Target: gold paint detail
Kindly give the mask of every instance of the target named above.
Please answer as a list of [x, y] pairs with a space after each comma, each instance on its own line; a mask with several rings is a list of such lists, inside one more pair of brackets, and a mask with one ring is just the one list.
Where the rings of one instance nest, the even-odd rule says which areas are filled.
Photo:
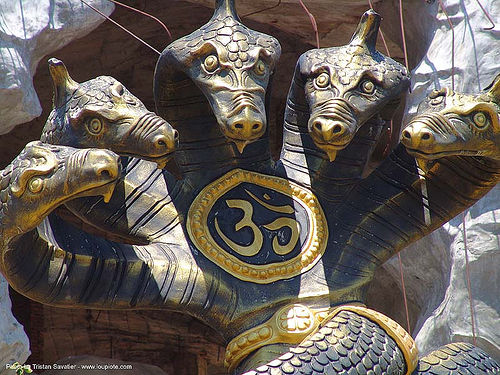
[[287, 305], [279, 310], [267, 321], [242, 333], [231, 340], [226, 349], [224, 362], [230, 373], [252, 352], [264, 346], [279, 343], [297, 345], [318, 331], [323, 323], [331, 320], [342, 311], [351, 311], [372, 321], [380, 326], [396, 343], [402, 352], [407, 366], [406, 375], [410, 375], [417, 368], [418, 358], [418, 350], [413, 339], [400, 325], [388, 317], [374, 310], [369, 309], [360, 303], [352, 303], [348, 305], [339, 306], [332, 308], [322, 308], [318, 309], [310, 308], [300, 304]]
[[248, 257], [255, 256], [261, 249], [263, 242], [263, 236], [257, 225], [252, 220], [253, 212], [253, 208], [250, 202], [239, 200], [227, 200], [226, 203], [230, 208], [239, 208], [244, 212], [244, 216], [235, 226], [235, 230], [238, 231], [243, 228], [248, 227], [252, 230], [254, 239], [250, 245], [245, 246], [237, 244], [226, 236], [222, 231], [219, 226], [217, 218], [215, 218], [215, 226], [217, 232], [226, 243], [228, 245], [239, 254]]
[[300, 227], [299, 223], [295, 219], [285, 217], [281, 217], [268, 224], [264, 225], [264, 227], [270, 230], [277, 230], [286, 226], [291, 230], [292, 235], [290, 241], [285, 245], [280, 245], [277, 236], [274, 237], [272, 243], [273, 250], [276, 254], [281, 255], [285, 255], [291, 252], [297, 243], [299, 239]]
[[327, 318], [328, 321], [342, 311], [351, 311], [376, 323], [394, 340], [403, 354], [407, 367], [406, 375], [410, 375], [416, 368], [418, 363], [418, 350], [415, 342], [411, 336], [398, 323], [381, 313], [361, 306], [341, 306], [332, 311]]
[[313, 309], [300, 304], [287, 305], [278, 310], [270, 319], [265, 322], [242, 333], [231, 340], [226, 349], [224, 362], [230, 373], [236, 368], [238, 364], [252, 352], [266, 345], [281, 343], [296, 345], [303, 341], [309, 334], [315, 330], [328, 314], [329, 308]]
[[[259, 198], [249, 191], [245, 189], [245, 192], [249, 195], [260, 204], [266, 208], [272, 211], [280, 213], [286, 213], [290, 214], [294, 213], [294, 209], [290, 205], [280, 206], [274, 206], [267, 203], [259, 199]], [[268, 200], [271, 198], [267, 198]]]
[[[328, 228], [326, 218], [318, 200], [312, 192], [294, 183], [281, 178], [239, 169], [234, 169], [204, 188], [193, 201], [188, 213], [186, 227], [190, 238], [199, 250], [210, 260], [234, 276], [242, 280], [256, 283], [265, 284], [299, 275], [311, 269], [319, 260], [325, 252], [328, 238]], [[207, 225], [209, 213], [217, 199], [236, 186], [244, 182], [250, 183], [274, 190], [290, 197], [304, 208], [308, 216], [309, 232], [299, 254], [293, 258], [279, 263], [263, 264], [251, 264], [241, 260], [224, 250], [213, 238]], [[244, 200], [226, 200], [227, 206], [240, 208], [245, 215], [235, 226], [236, 231], [246, 226], [253, 230], [254, 240], [248, 247], [236, 244], [223, 234], [216, 219], [214, 224], [217, 232], [226, 243], [235, 251], [244, 256], [251, 256], [257, 254], [261, 249], [262, 245], [260, 229], [252, 221], [252, 209], [250, 204]], [[292, 237], [288, 244], [284, 245], [279, 244], [277, 240], [273, 240], [273, 249], [276, 253], [281, 255], [289, 253], [294, 247], [299, 235], [299, 224], [292, 219], [290, 221], [278, 219], [266, 225], [267, 229], [280, 228], [288, 225], [292, 232]], [[281, 209], [285, 210], [285, 206], [271, 206], [259, 199], [258, 203], [276, 212]]]

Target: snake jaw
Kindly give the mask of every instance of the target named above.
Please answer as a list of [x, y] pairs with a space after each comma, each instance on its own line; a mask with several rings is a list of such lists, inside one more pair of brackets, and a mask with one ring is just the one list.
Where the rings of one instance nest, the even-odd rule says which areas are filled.
[[326, 150], [326, 152], [328, 156], [330, 162], [332, 162], [336, 159], [337, 153], [337, 151], [335, 150]]
[[103, 194], [103, 199], [105, 203], [109, 203], [113, 194], [114, 190], [116, 186], [116, 182], [115, 182], [105, 186], [106, 190]]
[[235, 143], [237, 150], [238, 148], [239, 153], [242, 154], [245, 148], [249, 142], [244, 140], [234, 139], [231, 140]]
[[429, 160], [418, 157], [415, 158], [418, 167], [423, 173], [425, 176], [436, 162], [433, 160]]

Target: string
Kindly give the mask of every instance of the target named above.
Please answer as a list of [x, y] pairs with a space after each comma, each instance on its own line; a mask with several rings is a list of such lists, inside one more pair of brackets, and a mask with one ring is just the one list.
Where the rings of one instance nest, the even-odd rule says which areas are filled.
[[259, 10], [248, 13], [243, 15], [242, 18], [257, 14], [266, 11], [271, 10], [280, 6], [282, 0], [278, 0], [277, 4], [276, 4], [272, 6], [266, 7]]
[[131, 6], [127, 5], [116, 0], [107, 0], [112, 2], [115, 4], [126, 8], [146, 16], [156, 21], [157, 22], [164, 28], [168, 35], [170, 40], [172, 40], [172, 36], [171, 33], [167, 27], [161, 20], [154, 16], [146, 12], [140, 10]]
[[[406, 317], [407, 327], [407, 331], [411, 336], [411, 330], [408, 305], [406, 289], [405, 285], [401, 254], [398, 252], [397, 256], [398, 256], [400, 275], [402, 287], [403, 297]], [[388, 57], [392, 57], [389, 50], [388, 45], [385, 39], [384, 34], [381, 28], [379, 28], [379, 32], [385, 49]], [[393, 121], [391, 118], [390, 125], [390, 134], [392, 139]], [[369, 6], [373, 11], [373, 5], [371, 0], [368, 0]]]
[[84, 0], [80, 0], [81, 2], [114, 24], [145, 45], [155, 52], [159, 55], [161, 55], [161, 53], [153, 47], [130, 31], [109, 17], [93, 6], [89, 4]]
[[302, 0], [299, 0], [299, 1], [305, 12], [306, 12], [310, 19], [313, 29], [315, 33], [316, 40], [316, 44], [318, 49], [320, 48], [319, 35], [316, 21], [314, 16], [308, 9]]

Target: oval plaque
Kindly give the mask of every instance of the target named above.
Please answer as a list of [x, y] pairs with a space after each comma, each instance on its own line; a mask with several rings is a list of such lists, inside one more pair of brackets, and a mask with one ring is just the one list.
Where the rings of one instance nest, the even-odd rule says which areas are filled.
[[296, 276], [309, 270], [321, 257], [325, 251], [328, 238], [328, 229], [326, 219], [318, 200], [312, 192], [296, 184], [285, 179], [239, 169], [235, 169], [205, 187], [194, 200], [189, 210], [187, 220], [187, 230], [190, 238], [198, 249], [210, 260], [229, 273], [242, 280], [258, 283], [267, 283]]

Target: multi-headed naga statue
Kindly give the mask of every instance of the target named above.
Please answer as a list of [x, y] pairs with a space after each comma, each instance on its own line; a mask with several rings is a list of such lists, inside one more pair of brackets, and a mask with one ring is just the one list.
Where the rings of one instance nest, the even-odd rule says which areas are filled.
[[[272, 161], [268, 147], [266, 105], [273, 72], [281, 51], [277, 39], [244, 27], [236, 13], [233, 0], [217, 0], [215, 13], [209, 22], [189, 35], [173, 42], [163, 52], [156, 66], [154, 92], [158, 116], [146, 110], [142, 103], [111, 77], [101, 77], [79, 84], [72, 80], [61, 61], [49, 61], [55, 88], [55, 105], [39, 142], [32, 143], [1, 173], [1, 271], [16, 290], [37, 301], [58, 306], [109, 309], [172, 309], [193, 315], [221, 333], [228, 342], [225, 361], [231, 372], [309, 374], [499, 373], [500, 367], [481, 350], [467, 344], [450, 344], [420, 359], [410, 336], [396, 322], [364, 306], [365, 293], [376, 268], [408, 244], [425, 235], [479, 199], [499, 181], [500, 169], [498, 144], [500, 99], [498, 79], [486, 94], [470, 96], [445, 91], [434, 93], [403, 133], [403, 144], [377, 166], [372, 156], [410, 80], [404, 67], [375, 49], [380, 18], [373, 10], [365, 13], [349, 45], [305, 52], [297, 63], [286, 105], [283, 146], [280, 160]], [[183, 177], [178, 180], [163, 167], [176, 146], [175, 158]], [[112, 150], [81, 149], [85, 146]]]

